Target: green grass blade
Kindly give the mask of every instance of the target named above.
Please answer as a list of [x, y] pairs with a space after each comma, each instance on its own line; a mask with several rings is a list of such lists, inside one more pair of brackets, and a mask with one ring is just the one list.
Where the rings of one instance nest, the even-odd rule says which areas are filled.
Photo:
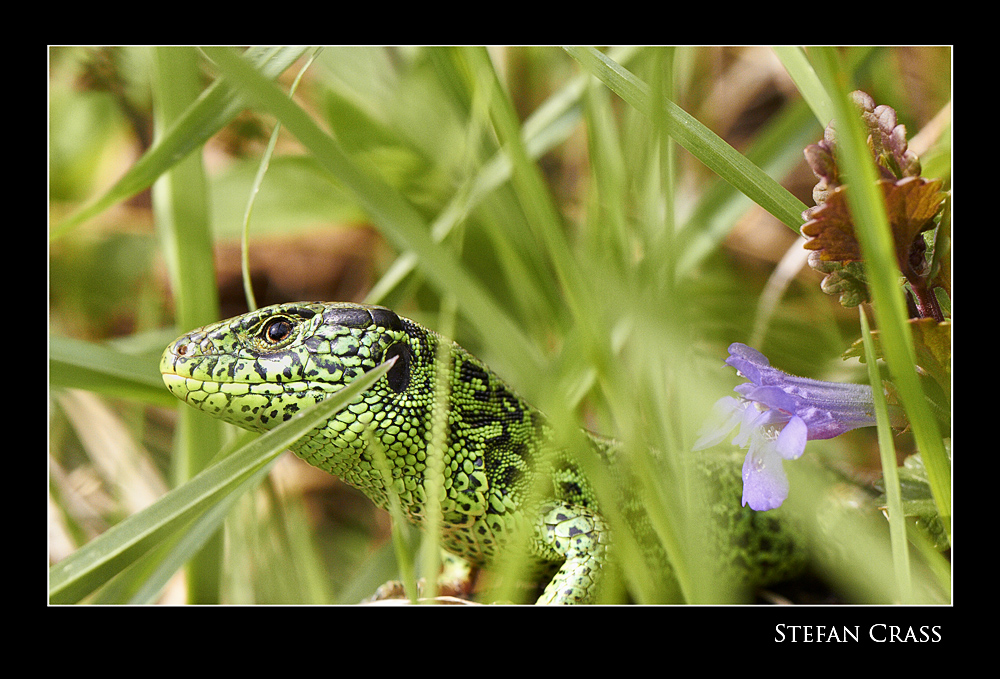
[[156, 599], [176, 571], [199, 553], [207, 543], [217, 535], [223, 523], [238, 500], [246, 493], [257, 487], [267, 476], [279, 457], [275, 456], [247, 477], [204, 513], [196, 518], [161, 549], [151, 554], [151, 566], [136, 583], [135, 591], [131, 592], [127, 602], [131, 604], [142, 604], [155, 603]]
[[838, 160], [849, 180], [848, 203], [863, 254], [880, 335], [881, 346], [925, 464], [939, 514], [950, 539], [951, 503], [951, 469], [936, 420], [920, 385], [916, 370], [913, 343], [895, 255], [892, 234], [861, 120], [849, 98], [849, 88], [837, 54], [833, 48], [813, 48], [810, 57], [833, 102], [840, 149]]
[[[176, 302], [177, 325], [183, 328], [199, 327], [219, 318], [219, 306], [213, 255], [213, 238], [209, 214], [209, 190], [200, 152], [192, 153], [175, 164], [154, 183], [152, 194], [157, 230], [162, 242]], [[194, 48], [157, 47], [153, 51], [154, 124], [158, 138], [178, 120], [183, 120], [189, 104], [196, 101], [201, 91], [201, 74], [198, 54]], [[220, 422], [192, 409], [185, 409], [180, 412], [173, 462], [175, 483], [183, 482], [206, 467], [222, 445], [222, 427]], [[189, 565], [187, 571], [188, 596], [193, 603], [216, 603], [219, 599], [223, 545], [220, 535], [208, 542]]]
[[165, 406], [173, 406], [177, 401], [164, 388], [162, 379], [152, 362], [145, 357], [135, 356], [101, 345], [69, 338], [54, 336], [49, 339], [49, 382], [51, 386], [85, 389], [116, 397], [129, 398]]
[[[730, 184], [720, 179], [700, 197], [694, 210], [684, 224], [678, 239], [681, 243], [677, 273], [681, 278], [692, 273], [717, 248], [739, 219], [752, 206], [752, 201]], [[802, 149], [822, 135], [822, 130], [816, 123], [808, 106], [800, 101], [791, 103], [783, 113], [760, 132], [744, 153], [751, 162], [760, 167], [770, 176], [783, 177], [803, 158]]]
[[903, 512], [895, 449], [881, 376], [878, 369], [877, 356], [867, 317], [863, 306], [858, 305], [861, 331], [865, 352], [870, 384], [872, 388], [876, 416], [880, 455], [886, 491], [891, 545], [894, 571], [901, 602], [905, 604], [914, 603], [907, 542], [905, 517]]
[[[249, 258], [249, 226], [255, 201], [268, 169], [279, 135], [281, 127], [279, 123], [274, 126], [266, 148], [263, 154], [249, 194], [243, 220], [241, 236], [241, 264], [243, 275], [244, 292], [246, 297], [248, 310], [257, 310], [257, 304], [251, 281]], [[316, 55], [315, 51], [300, 70], [295, 79], [289, 91], [289, 96], [293, 95], [301, 79], [311, 65]]]
[[792, 79], [801, 95], [808, 104], [814, 115], [821, 125], [827, 125], [833, 117], [833, 105], [828, 94], [813, 69], [801, 47], [797, 46], [774, 46], [773, 50]]
[[[186, 157], [175, 164], [157, 180], [153, 187], [154, 212], [177, 305], [177, 325], [185, 329], [197, 327], [219, 319], [213, 253], [213, 240], [208, 207], [208, 187], [200, 153]], [[155, 48], [154, 53], [154, 118], [158, 138], [172, 128], [174, 121], [188, 119], [186, 102], [198, 99], [201, 78], [197, 52], [190, 48]]]
[[[797, 232], [803, 221], [801, 215], [807, 206], [700, 122], [672, 102], [667, 100], [665, 121], [667, 133], [703, 163], [782, 222]], [[566, 51], [630, 105], [642, 112], [649, 113], [651, 104], [648, 86], [619, 64], [594, 48], [565, 47]]]

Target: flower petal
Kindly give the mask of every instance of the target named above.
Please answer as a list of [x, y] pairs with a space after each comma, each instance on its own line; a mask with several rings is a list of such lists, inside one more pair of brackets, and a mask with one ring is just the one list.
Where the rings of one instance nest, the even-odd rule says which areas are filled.
[[806, 424], [801, 418], [796, 416], [791, 418], [779, 434], [774, 444], [777, 453], [784, 459], [796, 459], [801, 456], [804, 451], [808, 436], [808, 429]]
[[750, 405], [749, 402], [726, 396], [720, 399], [713, 405], [712, 414], [710, 418], [703, 427], [693, 447], [694, 452], [719, 444], [743, 419], [744, 413]]
[[742, 503], [744, 507], [748, 504], [756, 511], [765, 511], [779, 507], [788, 496], [789, 488], [788, 480], [783, 469], [781, 456], [777, 451], [773, 441], [761, 441], [759, 445], [752, 445], [745, 459], [742, 472], [743, 478], [743, 490]]
[[728, 349], [730, 356], [725, 362], [738, 370], [744, 377], [757, 384], [761, 384], [762, 374], [762, 369], [770, 368], [769, 360], [760, 352], [742, 343], [732, 343]]
[[766, 410], [762, 412], [755, 407], [751, 407], [752, 403], [746, 400], [746, 408], [739, 426], [739, 433], [733, 438], [732, 443], [740, 447], [744, 447], [748, 445], [753, 435], [767, 425], [770, 420], [773, 416], [773, 411]]
[[769, 408], [778, 409], [790, 414], [796, 413], [800, 407], [800, 399], [793, 395], [788, 393], [779, 386], [765, 386], [761, 387], [748, 383], [737, 386], [734, 390], [750, 400], [760, 403]]

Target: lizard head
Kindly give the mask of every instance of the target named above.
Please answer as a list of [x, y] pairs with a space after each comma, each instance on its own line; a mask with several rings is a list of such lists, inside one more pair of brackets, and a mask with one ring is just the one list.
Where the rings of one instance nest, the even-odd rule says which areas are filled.
[[187, 333], [166, 347], [159, 366], [166, 386], [179, 399], [218, 418], [250, 430], [265, 431], [336, 392], [357, 377], [396, 356], [392, 369], [371, 388], [382, 398], [400, 394], [410, 385], [414, 350], [403, 319], [384, 307], [345, 303], [289, 303], [270, 306]]

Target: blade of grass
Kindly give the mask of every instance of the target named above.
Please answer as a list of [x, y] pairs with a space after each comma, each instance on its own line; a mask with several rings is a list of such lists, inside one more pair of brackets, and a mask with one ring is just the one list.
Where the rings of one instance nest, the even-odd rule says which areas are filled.
[[908, 604], [915, 603], [913, 596], [905, 518], [903, 511], [894, 443], [881, 376], [878, 369], [877, 356], [864, 307], [859, 305], [860, 326], [875, 409], [880, 456], [886, 490], [893, 566], [901, 603]]
[[921, 387], [915, 366], [915, 354], [906, 305], [899, 282], [900, 276], [896, 262], [892, 234], [860, 117], [850, 99], [845, 73], [838, 54], [833, 48], [812, 48], [809, 54], [818, 75], [830, 94], [837, 123], [839, 153], [837, 159], [848, 179], [847, 200], [863, 255], [883, 352], [924, 462], [939, 514], [950, 540], [951, 528], [951, 469], [936, 420]]
[[[681, 243], [677, 273], [680, 278], [688, 277], [716, 249], [744, 213], [753, 205], [752, 201], [726, 181], [718, 180], [703, 193], [694, 209], [683, 225], [678, 239]], [[762, 129], [744, 153], [749, 160], [760, 167], [770, 176], [783, 177], [798, 163], [802, 161], [802, 149], [823, 133], [815, 123], [808, 107], [802, 101], [790, 102], [786, 110]]]
[[49, 338], [49, 386], [81, 388], [116, 397], [136, 399], [148, 403], [172, 407], [177, 400], [164, 389], [162, 379], [158, 372], [147, 358], [128, 354], [105, 346], [64, 337], [55, 336]]
[[179, 568], [185, 565], [216, 534], [235, 503], [244, 493], [254, 488], [265, 478], [279, 458], [275, 457], [244, 480], [203, 513], [176, 529], [164, 540], [146, 553], [95, 593], [91, 603], [100, 604], [154, 604], [163, 589]]
[[[179, 161], [157, 180], [153, 188], [154, 213], [176, 301], [177, 326], [185, 329], [197, 327], [218, 319], [218, 308], [213, 255], [213, 242], [209, 219], [207, 182], [200, 154], [193, 154]], [[201, 77], [197, 53], [193, 48], [154, 48], [154, 124], [158, 139], [189, 111], [186, 102], [196, 100], [201, 91]]]
[[[219, 309], [208, 204], [208, 188], [200, 153], [190, 153], [158, 178], [153, 187], [153, 209], [175, 297], [177, 324], [183, 328], [197, 327], [218, 319]], [[160, 47], [153, 49], [154, 132], [158, 138], [178, 120], [183, 119], [185, 112], [201, 93], [201, 74], [198, 54], [194, 48]], [[222, 423], [194, 409], [182, 409], [176, 431], [173, 470], [175, 483], [183, 482], [204, 468], [222, 445]], [[223, 552], [222, 537], [220, 533], [215, 539], [209, 540], [187, 567], [188, 596], [192, 603], [215, 603], [219, 601]]]
[[[438, 347], [435, 363], [436, 381], [434, 413], [440, 413], [431, 424], [431, 435], [428, 446], [424, 479], [426, 498], [425, 512], [426, 517], [425, 532], [423, 537], [420, 566], [425, 578], [425, 596], [432, 602], [437, 595], [441, 558], [441, 527], [444, 523], [441, 502], [445, 486], [445, 452], [450, 444], [448, 426], [451, 395], [451, 380], [448, 373], [452, 368], [447, 342], [441, 342]], [[454, 296], [449, 294], [442, 297], [439, 331], [446, 337], [453, 337], [457, 307]]]
[[[833, 118], [834, 105], [825, 87], [817, 75], [802, 46], [773, 46], [772, 49], [795, 84], [796, 88], [808, 105], [819, 124], [825, 128]], [[871, 46], [860, 46], [852, 48], [845, 56], [847, 73], [854, 73], [865, 64], [878, 48]]]
[[387, 509], [391, 518], [391, 537], [399, 572], [399, 577], [407, 597], [412, 604], [418, 600], [418, 589], [416, 573], [414, 567], [412, 550], [408, 540], [409, 533], [406, 529], [407, 522], [403, 513], [401, 502], [384, 449], [377, 438], [370, 435], [369, 450], [371, 454], [373, 466], [382, 478], [388, 501]]
[[204, 545], [216, 535], [235, 504], [246, 493], [251, 491], [267, 478], [270, 471], [280, 457], [276, 456], [257, 469], [218, 501], [203, 514], [199, 516], [181, 531], [178, 537], [164, 553], [155, 555], [153, 561], [154, 566], [127, 600], [130, 604], [154, 603], [159, 594], [176, 571], [201, 551]]
[[833, 105], [828, 94], [813, 69], [801, 47], [797, 46], [774, 46], [773, 50], [792, 79], [799, 93], [808, 104], [814, 115], [821, 125], [827, 125], [833, 117]]
[[[800, 90], [804, 100], [792, 101], [782, 113], [759, 133], [744, 154], [751, 162], [760, 167], [770, 176], [781, 177], [802, 161], [802, 149], [822, 135], [822, 127], [828, 123], [832, 115], [824, 112], [829, 105], [829, 96], [815, 91], [817, 80], [811, 65], [803, 66], [798, 61], [805, 56], [798, 47], [781, 48], [776, 46], [775, 50]], [[681, 248], [681, 261], [678, 265], [679, 276], [688, 274], [713, 251], [747, 208], [748, 199], [743, 195], [737, 195], [731, 184], [719, 182], [704, 193], [683, 228], [689, 242]], [[852, 54], [851, 68], [856, 68], [870, 56], [872, 49], [857, 48]]]
[[[658, 262], [657, 278], [668, 295], [673, 295], [679, 253], [677, 246], [676, 204], [675, 193], [677, 181], [677, 143], [668, 135], [662, 133], [667, 127], [664, 108], [655, 107], [648, 118], [656, 133], [652, 135], [657, 143], [656, 167], [649, 182], [650, 189], [645, 190], [644, 210], [647, 216], [643, 220], [651, 230], [652, 251], [657, 254], [651, 259]], [[656, 47], [653, 54], [654, 60], [651, 95], [654, 100], [675, 100], [676, 91], [674, 74], [677, 48]]]
[[[807, 206], [718, 136], [675, 104], [667, 100], [663, 105], [667, 109], [663, 120], [668, 134], [709, 168], [797, 233], [803, 221], [801, 214]], [[649, 87], [625, 68], [594, 48], [564, 47], [566, 51], [584, 67], [629, 104], [641, 112], [648, 113], [652, 104], [649, 97]]]
[[[252, 289], [249, 262], [249, 225], [255, 200], [267, 171], [281, 128], [280, 122], [275, 125], [262, 158], [250, 190], [244, 214], [241, 245], [241, 264], [245, 294], [249, 311], [257, 309], [256, 299]], [[299, 83], [319, 52], [315, 51], [300, 70], [290, 88], [289, 96], [293, 95]]]

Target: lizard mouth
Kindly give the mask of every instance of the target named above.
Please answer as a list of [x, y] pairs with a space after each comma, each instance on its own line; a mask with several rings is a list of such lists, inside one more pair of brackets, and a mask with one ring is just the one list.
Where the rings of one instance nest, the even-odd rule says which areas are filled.
[[201, 392], [206, 393], [225, 392], [232, 396], [248, 394], [276, 396], [291, 393], [320, 392], [330, 395], [339, 391], [348, 385], [315, 380], [292, 380], [281, 382], [262, 382], [234, 379], [217, 380], [186, 375], [171, 370], [161, 372], [161, 376], [169, 391], [181, 398], [192, 392]]
[[295, 412], [325, 400], [342, 389], [345, 385], [314, 381], [291, 381], [279, 383], [270, 382], [222, 381], [190, 377], [171, 371], [164, 371], [162, 376], [165, 386], [175, 397], [196, 409], [241, 427], [257, 431], [265, 431], [287, 419]]

